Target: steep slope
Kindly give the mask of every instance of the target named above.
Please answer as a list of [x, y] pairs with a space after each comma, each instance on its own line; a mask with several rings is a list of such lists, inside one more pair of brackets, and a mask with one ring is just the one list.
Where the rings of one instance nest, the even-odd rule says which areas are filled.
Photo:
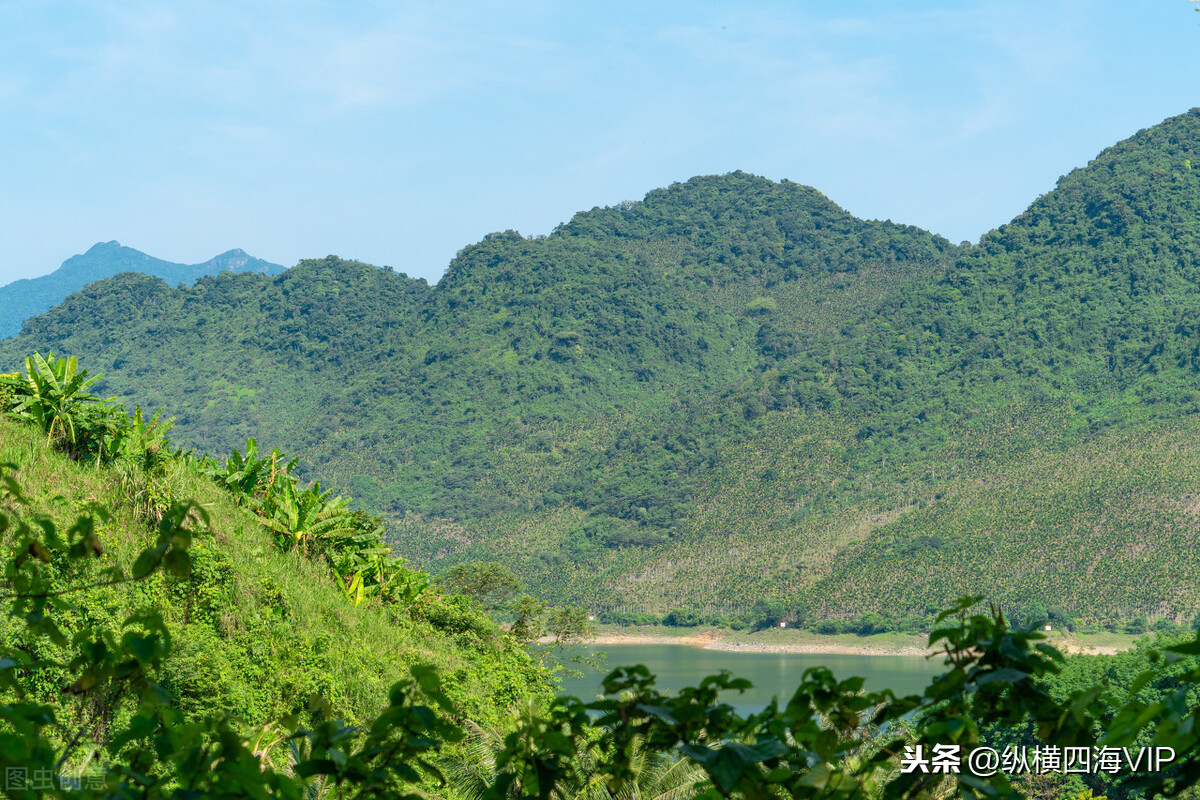
[[[1116, 629], [1161, 618], [1188, 625], [1200, 608], [1200, 561], [1195, 556], [1200, 539], [1196, 516], [1200, 513], [1200, 419], [1192, 417], [1184, 422], [1111, 431], [1059, 453], [1038, 449], [982, 474], [968, 474], [945, 489], [942, 496], [879, 530], [867, 540], [838, 554], [827, 576], [796, 597], [793, 609], [803, 609], [815, 619], [842, 619], [871, 612], [892, 618], [922, 617], [947, 598], [978, 593], [1014, 612], [1033, 604], [1053, 611], [1061, 622], [1081, 618]], [[1060, 421], [1079, 412], [1064, 409]]]
[[[118, 630], [126, 615], [149, 610], [163, 615], [173, 644], [162, 678], [173, 704], [186, 714], [226, 710], [245, 726], [260, 727], [303, 709], [313, 693], [322, 696], [351, 721], [372, 718], [387, 701], [388, 688], [416, 663], [436, 664], [461, 712], [488, 724], [502, 724], [508, 704], [549, 693], [549, 677], [521, 646], [480, 612], [434, 599], [414, 615], [373, 603], [354, 606], [333, 583], [327, 569], [295, 552], [279, 552], [269, 531], [190, 465], [174, 464], [166, 484], [173, 496], [196, 500], [210, 516], [211, 524], [195, 523], [191, 573], [186, 579], [160, 574], [148, 580], [91, 589], [70, 595], [78, 614], [55, 611], [60, 623]], [[0, 500], [27, 518], [41, 516], [54, 521], [62, 532], [79, 515], [101, 505], [111, 510], [113, 519], [99, 528], [104, 554], [92, 571], [98, 576], [113, 563], [128, 569], [138, 551], [153, 544], [155, 533], [136, 501], [137, 474], [125, 465], [99, 468], [72, 460], [48, 448], [44, 432], [0, 418], [0, 461], [25, 490], [31, 505], [17, 507], [8, 496]], [[105, 698], [86, 698], [83, 706], [63, 705], [62, 713], [84, 718], [102, 711]], [[0, 634], [7, 637], [17, 629], [17, 617], [0, 620]], [[60, 703], [62, 690], [47, 686], [48, 702]], [[58, 659], [53, 649], [40, 655]]]
[[123, 272], [138, 272], [162, 278], [172, 285], [181, 282], [189, 283], [204, 275], [217, 274], [226, 270], [237, 272], [255, 272], [273, 275], [283, 271], [285, 267], [252, 257], [239, 249], [230, 250], [200, 264], [188, 265], [165, 261], [112, 241], [96, 244], [85, 253], [68, 258], [55, 272], [36, 278], [18, 280], [0, 287], [0, 339], [18, 334], [24, 320], [42, 313], [91, 282]]
[[[1010, 395], [1078, 393], [1100, 418], [1191, 413], [1197, 410], [1196, 314], [1200, 290], [1200, 109], [1141, 132], [1102, 153], [1085, 168], [1075, 170], [1013, 222], [987, 235], [936, 280], [914, 284], [857, 326], [845, 343], [835, 384], [844, 406], [884, 415], [879, 425], [908, 428], [922, 411], [959, 410]], [[904, 371], [928, 377], [912, 388], [904, 385]], [[896, 397], [885, 410], [882, 401], [894, 387]]]

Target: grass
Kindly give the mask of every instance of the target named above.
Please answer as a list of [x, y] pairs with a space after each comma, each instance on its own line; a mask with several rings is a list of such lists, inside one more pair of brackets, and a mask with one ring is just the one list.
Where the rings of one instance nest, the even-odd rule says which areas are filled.
[[[88, 590], [71, 596], [82, 614], [77, 627], [100, 624], [115, 626], [135, 609], [153, 608], [163, 614], [175, 646], [164, 670], [164, 683], [184, 710], [222, 708], [256, 727], [303, 708], [310, 694], [323, 695], [340, 714], [353, 721], [369, 720], [386, 704], [388, 687], [406, 676], [411, 665], [424, 662], [437, 667], [449, 694], [465, 715], [484, 722], [500, 721], [509, 702], [548, 690], [548, 677], [524, 650], [482, 615], [454, 617], [450, 630], [437, 628], [424, 616], [370, 602], [356, 607], [346, 600], [323, 565], [277, 548], [270, 533], [206, 478], [184, 464], [176, 464], [167, 479], [176, 497], [193, 499], [208, 513], [209, 525], [196, 524], [192, 574], [185, 580], [159, 575], [138, 583]], [[129, 503], [117, 472], [74, 461], [46, 446], [45, 438], [30, 427], [0, 419], [0, 462], [12, 464], [32, 507], [21, 512], [49, 517], [62, 530], [92, 503], [112, 509], [112, 521], [101, 530], [106, 556], [90, 570], [116, 564], [128, 569], [137, 553], [153, 541], [153, 530]], [[7, 621], [0, 621], [0, 635], [11, 630]]]

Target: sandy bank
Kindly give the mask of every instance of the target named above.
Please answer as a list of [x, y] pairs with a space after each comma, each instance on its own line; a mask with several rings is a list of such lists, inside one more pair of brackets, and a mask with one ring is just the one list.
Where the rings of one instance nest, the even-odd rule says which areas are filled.
[[689, 635], [670, 636], [635, 633], [628, 634], [605, 632], [588, 641], [588, 645], [676, 645], [691, 646], [711, 650], [737, 652], [831, 654], [900, 656], [923, 656], [933, 652], [918, 644], [865, 642], [859, 643], [849, 643], [817, 640], [811, 641], [785, 642], [754, 641], [749, 635], [730, 639], [716, 631], [707, 631]]
[[660, 636], [636, 633], [632, 634], [612, 633], [602, 633], [588, 640], [588, 644], [603, 645], [674, 644], [692, 646], [706, 647], [723, 641], [718, 633], [710, 631], [691, 635], [675, 636]]
[[[759, 634], [734, 633], [729, 631], [709, 630], [683, 635], [659, 635], [639, 631], [626, 633], [607, 629], [588, 641], [588, 645], [676, 645], [698, 647], [703, 649], [735, 652], [883, 656], [928, 656], [942, 651], [925, 647], [925, 636], [886, 635], [881, 637], [827, 636], [798, 634], [795, 640], [782, 642], [777, 634], [768, 639]], [[1068, 654], [1113, 654], [1133, 647], [1133, 636], [1127, 641], [1113, 641], [1108, 637], [1102, 641], [1091, 641], [1086, 637], [1051, 637], [1048, 643]]]
[[741, 652], [767, 652], [835, 655], [900, 656], [927, 656], [941, 651], [915, 645], [905, 645], [899, 646], [865, 643], [861, 645], [850, 645], [839, 643], [787, 643], [783, 644], [767, 643], [717, 641], [705, 647], [705, 649]]

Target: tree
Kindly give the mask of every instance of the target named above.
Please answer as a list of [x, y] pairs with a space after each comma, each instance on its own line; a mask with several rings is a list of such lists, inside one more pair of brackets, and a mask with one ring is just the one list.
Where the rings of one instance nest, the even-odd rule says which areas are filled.
[[440, 587], [447, 592], [465, 595], [477, 601], [485, 609], [493, 611], [508, 607], [511, 601], [521, 592], [523, 585], [519, 578], [508, 568], [501, 564], [492, 562], [486, 563], [475, 562], [455, 565], [438, 577], [437, 582]]
[[751, 610], [752, 626], [756, 631], [777, 626], [783, 620], [786, 613], [782, 601], [775, 599], [769, 600], [765, 598], [760, 598], [754, 604]]
[[35, 423], [47, 433], [48, 441], [61, 440], [66, 442], [70, 450], [78, 441], [80, 416], [92, 401], [97, 399], [86, 391], [102, 376], [88, 377], [87, 370], [78, 370], [76, 358], [56, 358], [52, 352], [44, 358], [37, 353], [26, 359], [26, 377], [22, 379], [18, 377], [6, 378], [5, 382], [12, 394], [13, 415]]
[[546, 618], [545, 625], [546, 632], [553, 638], [556, 644], [567, 644], [580, 642], [594, 634], [587, 612], [573, 607], [565, 606], [551, 609]]

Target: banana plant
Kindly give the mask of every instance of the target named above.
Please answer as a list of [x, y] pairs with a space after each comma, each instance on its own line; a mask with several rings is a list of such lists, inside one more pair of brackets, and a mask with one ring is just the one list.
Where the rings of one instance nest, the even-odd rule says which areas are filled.
[[378, 598], [384, 602], [411, 607], [430, 585], [429, 577], [422, 571], [415, 572], [408, 568], [405, 561], [392, 555], [391, 548], [384, 539], [382, 519], [360, 511], [352, 511], [348, 520], [351, 527], [335, 538], [326, 538], [323, 542], [329, 562], [346, 597], [359, 606], [366, 598]]
[[406, 607], [414, 606], [427, 592], [431, 585], [430, 577], [422, 569], [414, 570], [408, 567], [404, 559], [394, 558], [389, 560], [386, 576], [381, 582], [381, 594], [387, 601]]
[[168, 435], [174, 424], [174, 418], [163, 420], [161, 409], [148, 420], [144, 419], [142, 409], [137, 405], [133, 418], [128, 417], [121, 406], [112, 417], [120, 422], [102, 436], [97, 452], [97, 464], [102, 460], [110, 462], [123, 461], [135, 464], [148, 473], [157, 473], [173, 456]]
[[381, 585], [379, 578], [381, 564], [386, 560], [389, 549], [380, 542], [342, 540], [332, 548], [329, 554], [331, 564], [344, 594], [356, 605], [360, 605], [366, 598], [380, 595]]
[[274, 449], [264, 458], [259, 459], [256, 438], [248, 438], [244, 455], [235, 449], [223, 466], [206, 457], [202, 463], [202, 470], [219, 485], [229, 490], [240, 504], [247, 505], [256, 499], [262, 500], [281, 475], [290, 477], [298, 462], [298, 458], [287, 459], [278, 449]]
[[23, 385], [19, 373], [7, 373], [5, 374], [0, 374], [0, 412], [5, 412], [15, 403], [14, 399], [17, 388]]
[[353, 531], [351, 513], [347, 507], [348, 501], [341, 497], [331, 497], [332, 491], [322, 491], [319, 482], [315, 482], [308, 488], [297, 490], [296, 480], [289, 474], [279, 473], [263, 497], [254, 499], [252, 506], [262, 518], [262, 523], [275, 532], [282, 543], [288, 543], [292, 549], [301, 548], [306, 554], [317, 540], [334, 540]]
[[348, 500], [321, 489], [319, 481], [304, 489], [299, 488], [293, 471], [299, 459], [288, 459], [277, 450], [260, 458], [255, 438], [249, 438], [244, 453], [235, 450], [222, 465], [207, 456], [200, 462], [202, 471], [255, 513], [263, 524], [275, 533], [278, 544], [287, 549], [299, 549], [307, 554], [320, 553], [330, 565], [345, 596], [357, 605], [372, 597], [409, 607], [415, 603], [429, 587], [431, 581], [424, 572], [410, 570], [403, 560], [394, 558], [384, 539], [382, 519], [348, 508]]
[[59, 440], [67, 443], [66, 449], [74, 451], [80, 435], [80, 425], [87, 414], [84, 408], [100, 400], [86, 391], [103, 376], [88, 377], [87, 371], [78, 369], [76, 357], [58, 358], [51, 352], [45, 358], [36, 353], [25, 360], [26, 375], [24, 379], [5, 378], [5, 383], [13, 391], [11, 415], [38, 425], [46, 433], [48, 442]]

